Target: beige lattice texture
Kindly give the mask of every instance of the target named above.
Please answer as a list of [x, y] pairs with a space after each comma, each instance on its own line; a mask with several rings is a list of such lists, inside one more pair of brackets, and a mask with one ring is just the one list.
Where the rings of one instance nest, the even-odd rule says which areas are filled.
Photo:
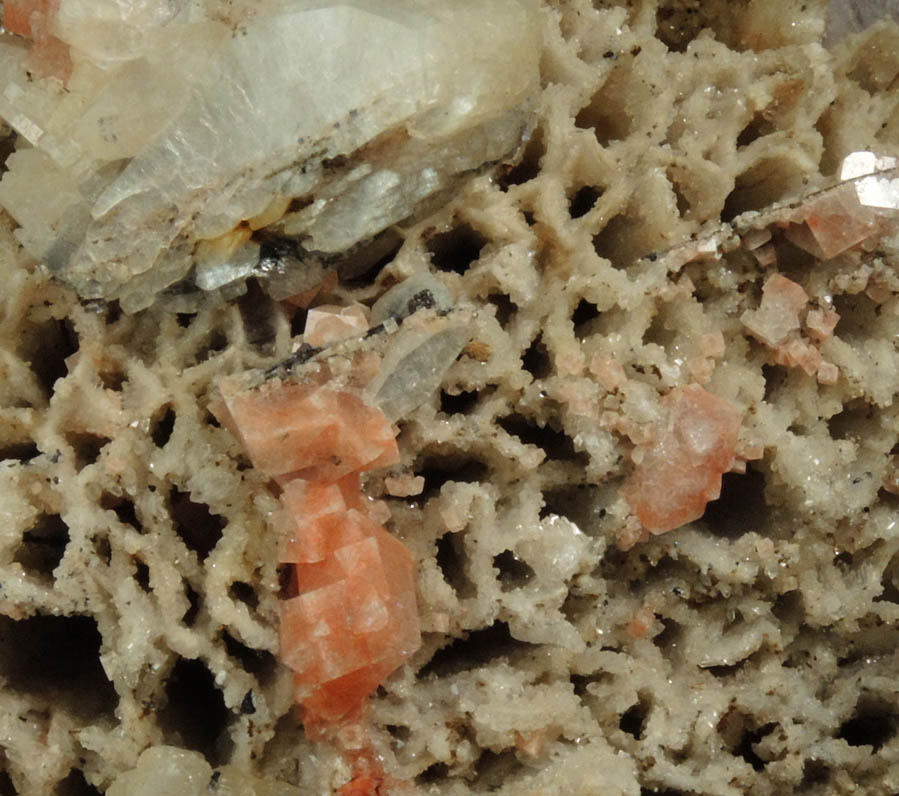
[[[373, 703], [375, 742], [388, 770], [430, 793], [778, 794], [893, 793], [899, 789], [896, 626], [899, 615], [899, 504], [881, 484], [895, 481], [898, 262], [886, 244], [862, 266], [816, 261], [781, 241], [777, 267], [822, 305], [830, 295], [842, 319], [821, 352], [842, 374], [837, 385], [823, 386], [797, 368], [780, 367], [739, 321], [758, 305], [767, 271], [739, 251], [717, 264], [694, 262], [672, 275], [642, 256], [672, 246], [710, 224], [829, 183], [845, 153], [864, 148], [896, 154], [899, 147], [899, 29], [884, 24], [845, 42], [831, 55], [821, 48], [822, 2], [640, 2], [596, 8], [584, 0], [546, 7], [542, 94], [536, 126], [519, 164], [472, 180], [447, 208], [412, 228], [383, 270], [337, 287], [335, 299], [371, 301], [398, 280], [427, 269], [439, 275], [458, 301], [480, 308], [476, 337], [433, 399], [401, 423], [402, 467], [369, 479], [370, 494], [385, 495], [385, 476], [423, 475], [423, 494], [389, 500], [393, 530], [416, 555], [425, 642], [417, 656], [385, 684]], [[332, 750], [306, 742], [290, 706], [289, 679], [277, 661], [277, 573], [267, 519], [276, 502], [233, 440], [205, 409], [214, 377], [283, 359], [304, 319], [271, 301], [257, 284], [236, 301], [181, 315], [160, 307], [129, 317], [110, 307], [81, 302], [23, 260], [5, 220], [2, 235], [0, 570], [0, 722], [4, 750], [0, 794], [101, 793], [151, 745], [177, 745], [267, 779], [326, 793], [349, 776]], [[617, 490], [631, 470], [631, 442], [598, 422], [605, 410], [639, 421], [651, 419], [659, 395], [693, 380], [677, 360], [716, 331], [726, 341], [707, 388], [745, 410], [741, 441], [765, 447], [746, 475], [725, 475], [723, 494], [701, 520], [622, 552], [626, 507]], [[603, 372], [611, 357], [624, 372]]]

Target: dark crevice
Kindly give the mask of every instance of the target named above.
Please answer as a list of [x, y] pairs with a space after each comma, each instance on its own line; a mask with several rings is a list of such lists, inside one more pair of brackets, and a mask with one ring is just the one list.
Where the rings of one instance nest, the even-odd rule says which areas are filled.
[[673, 171], [669, 169], [666, 175], [671, 186], [672, 191], [674, 195], [677, 209], [679, 215], [682, 219], [687, 216], [690, 210], [691, 204], [684, 194], [679, 180], [675, 178]]
[[896, 706], [875, 698], [862, 697], [857, 704], [852, 716], [840, 726], [837, 737], [843, 739], [849, 746], [870, 746], [875, 753], [896, 735], [899, 724], [899, 717]]
[[509, 783], [510, 779], [525, 769], [518, 759], [514, 751], [510, 749], [498, 753], [488, 749], [484, 749], [476, 764], [473, 782], [479, 792], [496, 790]]
[[772, 404], [776, 402], [779, 389], [786, 381], [787, 374], [785, 368], [768, 364], [762, 366], [762, 375], [765, 382], [765, 389], [764, 398], [765, 402]]
[[12, 782], [10, 775], [5, 771], [0, 771], [0, 796], [17, 796], [17, 792]]
[[436, 541], [436, 561], [443, 575], [444, 579], [454, 590], [459, 598], [463, 599], [474, 595], [477, 590], [467, 574], [468, 560], [465, 550], [463, 533], [457, 533], [447, 532]]
[[477, 403], [479, 395], [478, 391], [461, 391], [456, 394], [452, 394], [442, 389], [440, 396], [440, 411], [448, 415], [455, 414], [466, 414], [470, 413]]
[[477, 482], [485, 480], [488, 474], [488, 467], [483, 461], [463, 452], [437, 452], [423, 454], [413, 468], [415, 473], [424, 477], [425, 481], [422, 493], [418, 496], [418, 500], [423, 503], [438, 494], [442, 486], [450, 481], [463, 482]]
[[27, 442], [13, 443], [0, 448], [0, 461], [7, 460], [12, 460], [22, 462], [26, 462], [30, 461], [39, 455], [40, 451], [35, 443], [29, 441]]
[[182, 623], [189, 628], [195, 624], [197, 616], [199, 612], [201, 600], [200, 596], [192, 587], [189, 583], [185, 583], [185, 592], [188, 602], [188, 608], [181, 619]]
[[502, 591], [510, 591], [527, 585], [535, 575], [533, 568], [511, 550], [507, 550], [493, 557], [493, 566], [498, 572], [497, 577], [500, 583]]
[[679, 0], [679, 2], [670, 4], [660, 4], [656, 12], [656, 38], [663, 42], [671, 52], [685, 53], [690, 42], [695, 39], [704, 26], [705, 20], [700, 16], [701, 4], [700, 0]]
[[427, 249], [431, 256], [431, 262], [438, 269], [442, 271], [464, 274], [479, 257], [481, 251], [487, 242], [486, 238], [467, 224], [463, 224], [447, 232], [434, 235], [427, 243]]
[[104, 535], [93, 536], [92, 541], [92, 546], [98, 559], [108, 566], [111, 561], [111, 547], [108, 536]]
[[803, 603], [802, 594], [799, 589], [795, 589], [778, 595], [771, 609], [773, 614], [780, 622], [785, 623], [793, 624], [797, 626], [803, 621], [805, 614]]
[[100, 662], [101, 637], [93, 618], [82, 616], [46, 616], [41, 614], [16, 621], [0, 615], [0, 674], [5, 680], [5, 688], [29, 695], [37, 703], [57, 704], [85, 722], [112, 715], [117, 701], [117, 695]]
[[601, 146], [606, 147], [614, 141], [626, 139], [633, 128], [634, 118], [625, 106], [621, 98], [627, 96], [633, 61], [632, 57], [628, 56], [618, 60], [615, 67], [587, 105], [578, 112], [575, 118], [575, 125], [582, 129], [592, 129]]
[[855, 400], [845, 405], [843, 410], [829, 419], [827, 423], [830, 436], [834, 439], [846, 439], [856, 441], [863, 440], [870, 437], [872, 432], [876, 430], [876, 408], [863, 400]]
[[602, 229], [593, 236], [592, 241], [594, 250], [598, 256], [608, 261], [612, 267], [618, 270], [625, 270], [649, 252], [645, 243], [647, 221], [637, 213], [628, 209], [610, 219]]
[[742, 757], [746, 762], [750, 764], [755, 771], [761, 771], [765, 766], [768, 761], [761, 758], [754, 748], [763, 738], [771, 733], [777, 725], [774, 723], [769, 723], [753, 731], [746, 729], [742, 734], [738, 743], [733, 751], [735, 755]]
[[495, 307], [496, 319], [502, 328], [506, 329], [511, 319], [518, 310], [517, 305], [512, 301], [510, 297], [502, 293], [494, 293], [487, 296], [487, 302]]
[[464, 638], [456, 638], [447, 646], [437, 651], [428, 663], [419, 671], [418, 676], [422, 678], [432, 675], [443, 677], [481, 666], [501, 658], [508, 659], [525, 652], [536, 649], [534, 645], [514, 639], [511, 635], [507, 623], [498, 620], [488, 628], [469, 632]]
[[73, 768], [68, 775], [56, 787], [54, 796], [98, 796], [103, 792], [88, 783], [85, 778], [82, 771]]
[[666, 617], [660, 617], [663, 628], [653, 639], [653, 644], [661, 650], [664, 656], [670, 656], [676, 648], [679, 641], [682, 635], [682, 626], [674, 620]]
[[239, 710], [242, 715], [253, 715], [256, 711], [255, 697], [252, 688], [243, 696]]
[[582, 298], [579, 302], [573, 313], [571, 318], [576, 337], [582, 337], [588, 330], [586, 325], [600, 316], [597, 305]]
[[26, 345], [26, 349], [23, 353], [23, 358], [30, 361], [31, 367], [48, 398], [53, 394], [53, 386], [58, 379], [66, 376], [68, 372], [65, 360], [79, 349], [78, 337], [71, 322], [67, 320], [59, 320], [51, 319], [37, 326], [27, 340], [31, 343]]
[[569, 678], [573, 692], [581, 700], [589, 695], [588, 686], [595, 681], [595, 677], [586, 675], [572, 674]]
[[768, 523], [770, 512], [764, 498], [765, 475], [749, 466], [745, 474], [724, 473], [720, 497], [708, 504], [702, 518], [702, 525], [714, 536], [727, 539], [735, 539], [750, 531], [759, 531], [764, 529]]
[[100, 506], [104, 509], [113, 511], [120, 522], [131, 527], [141, 533], [145, 532], [137, 516], [136, 507], [134, 503], [131, 499], [124, 497], [119, 497], [107, 492], [102, 495], [100, 502]]
[[24, 532], [21, 544], [13, 557], [29, 574], [44, 579], [52, 579], [52, 573], [61, 562], [70, 538], [68, 526], [58, 514], [43, 514], [37, 520], [30, 530]]
[[647, 697], [641, 694], [639, 701], [626, 710], [622, 715], [619, 721], [619, 729], [636, 739], [639, 740], [644, 730], [651, 706], [651, 703]]
[[168, 443], [174, 428], [176, 417], [175, 413], [171, 407], [167, 406], [162, 416], [155, 422], [151, 433], [151, 437], [155, 445], [160, 448], [164, 447]]
[[449, 767], [444, 763], [435, 763], [429, 766], [416, 777], [416, 783], [423, 785], [438, 783], [445, 781], [449, 774]]
[[705, 670], [718, 679], [723, 679], [734, 676], [739, 672], [745, 668], [748, 658], [745, 658], [733, 664], [725, 664], [705, 667]]
[[742, 148], [747, 146], [764, 136], [774, 132], [774, 126], [760, 113], [756, 113], [739, 134], [736, 140], [737, 147]]
[[841, 293], [833, 296], [833, 308], [840, 317], [834, 331], [834, 335], [850, 343], [859, 343], [863, 349], [870, 337], [871, 331], [878, 323], [878, 305], [864, 293], [851, 294], [847, 293]]
[[[874, 598], [874, 602], [879, 602], [884, 601], [899, 604], [899, 555], [894, 555], [890, 560], [884, 569], [881, 579], [882, 593]], [[891, 494], [890, 497], [896, 497]]]
[[543, 142], [542, 131], [536, 129], [525, 147], [517, 164], [501, 167], [497, 182], [502, 190], [508, 190], [510, 186], [523, 184], [537, 177], [540, 172], [540, 161], [545, 153], [545, 148]]
[[71, 446], [75, 454], [76, 466], [79, 470], [96, 462], [104, 446], [111, 442], [109, 438], [86, 432], [70, 432], [65, 435], [66, 440]]
[[805, 761], [803, 768], [803, 774], [798, 793], [804, 793], [805, 789], [812, 786], [826, 783], [830, 778], [830, 769], [826, 764], [818, 760], [809, 759]]
[[249, 583], [237, 581], [230, 585], [229, 590], [229, 594], [232, 598], [245, 604], [253, 611], [258, 607], [258, 596], [255, 589]]
[[117, 392], [121, 390], [124, 384], [127, 379], [125, 373], [117, 367], [107, 369], [99, 369], [98, 376], [102, 385], [105, 389]]
[[589, 212], [603, 192], [599, 189], [588, 185], [580, 187], [570, 200], [569, 209], [569, 214], [572, 219], [580, 218]]
[[554, 429], [548, 425], [541, 427], [530, 419], [518, 414], [514, 414], [496, 419], [496, 423], [508, 433], [520, 439], [522, 443], [536, 446], [545, 452], [547, 459], [551, 460], [574, 461], [586, 466], [589, 461], [587, 454], [576, 450], [572, 439], [563, 432]]
[[216, 688], [213, 676], [202, 660], [180, 658], [168, 678], [165, 691], [167, 704], [158, 712], [158, 722], [168, 742], [199, 752], [214, 766], [227, 762], [230, 744], [227, 732], [229, 713], [221, 692]]
[[221, 635], [227, 654], [239, 662], [244, 670], [262, 679], [266, 679], [277, 670], [278, 664], [273, 655], [265, 650], [251, 648], [239, 641], [226, 631], [223, 631]]
[[[8, 158], [16, 149], [16, 145], [18, 137], [17, 133], [14, 132], [0, 139], [0, 176], [10, 169], [6, 164]], [[0, 789], [0, 796], [4, 792]]]
[[308, 316], [308, 310], [303, 308], [291, 308], [293, 314], [291, 315], [290, 330], [291, 337], [296, 337], [302, 335], [305, 330], [306, 323]]
[[221, 539], [226, 520], [222, 517], [212, 513], [207, 505], [192, 501], [189, 494], [173, 488], [170, 496], [171, 506], [171, 514], [175, 529], [188, 548], [196, 552], [202, 562]]
[[597, 610], [595, 597], [582, 595], [572, 590], [566, 597], [560, 609], [561, 613], [570, 624], [577, 626], [580, 621], [587, 617], [595, 617]]
[[246, 284], [247, 288], [246, 293], [237, 300], [238, 306], [247, 340], [250, 344], [260, 350], [267, 352], [275, 338], [276, 333], [275, 322], [279, 305], [265, 292], [256, 279], [249, 279]]
[[545, 345], [542, 340], [542, 335], [538, 335], [527, 349], [522, 356], [522, 367], [527, 371], [536, 379], [542, 379], [548, 377], [552, 370], [552, 363]]
[[213, 329], [209, 335], [206, 343], [197, 350], [196, 357], [197, 363], [201, 363], [207, 360], [214, 355], [223, 351], [227, 348], [229, 341], [225, 332], [219, 329]]
[[606, 517], [606, 511], [598, 503], [598, 491], [596, 487], [580, 484], [561, 486], [546, 490], [543, 494], [543, 506], [540, 512], [541, 519], [554, 515], [567, 518], [586, 534], [593, 536], [598, 534]]
[[134, 559], [135, 567], [135, 573], [134, 577], [138, 584], [145, 593], [149, 593], [151, 592], [149, 568], [146, 563], [138, 559]]

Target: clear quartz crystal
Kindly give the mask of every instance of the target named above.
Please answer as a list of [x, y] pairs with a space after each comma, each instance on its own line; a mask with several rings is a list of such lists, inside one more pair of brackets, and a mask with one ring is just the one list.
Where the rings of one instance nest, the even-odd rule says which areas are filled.
[[[538, 87], [539, 28], [536, 4], [530, 0], [461, 0], [450, 5], [434, 0], [378, 0], [356, 3], [268, 0], [252, 3], [61, 0], [49, 31], [68, 46], [73, 66], [64, 88], [58, 78], [28, 80], [28, 45], [24, 40], [0, 42], [0, 115], [34, 147], [13, 153], [0, 186], [0, 203], [16, 218], [23, 246], [86, 297], [120, 299], [127, 311], [147, 306], [159, 291], [190, 274], [199, 241], [214, 241], [261, 216], [279, 233], [299, 238], [306, 249], [335, 254], [345, 251], [449, 192], [463, 175], [502, 159], [517, 148], [529, 121], [529, 102]], [[246, 275], [247, 255], [235, 249], [233, 259], [202, 265], [203, 286], [217, 286]], [[286, 214], [270, 219], [273, 204]]]

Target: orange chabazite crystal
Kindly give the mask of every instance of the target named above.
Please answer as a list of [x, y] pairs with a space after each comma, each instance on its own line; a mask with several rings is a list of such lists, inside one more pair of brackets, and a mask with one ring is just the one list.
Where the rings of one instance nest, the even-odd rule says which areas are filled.
[[293, 564], [297, 595], [282, 602], [280, 637], [282, 662], [294, 671], [297, 698], [304, 708], [306, 728], [332, 726], [358, 716], [371, 692], [421, 645], [415, 593], [414, 561], [408, 549], [368, 514], [360, 485], [360, 471], [395, 463], [399, 454], [390, 422], [378, 408], [366, 403], [360, 391], [333, 388], [325, 384], [293, 384], [274, 382], [253, 391], [240, 391], [223, 385], [224, 402], [216, 410], [225, 425], [241, 439], [255, 466], [276, 479], [282, 487], [281, 511], [275, 521], [280, 534], [279, 562]]
[[225, 395], [226, 408], [233, 422], [226, 422], [242, 441], [255, 466], [283, 482], [297, 478], [309, 481], [332, 482], [352, 473], [394, 464], [398, 459], [398, 451], [390, 422], [379, 409], [366, 403], [359, 393], [316, 384], [289, 384], [276, 382], [256, 390]]
[[[281, 497], [282, 511], [277, 520], [280, 542], [279, 563], [308, 563], [321, 561], [332, 547], [335, 539], [335, 526], [341, 528], [349, 520], [352, 524], [352, 518], [346, 511], [351, 508], [360, 509], [362, 504], [358, 474], [352, 474], [335, 483], [308, 482], [301, 479], [295, 479], [284, 484]], [[338, 535], [345, 533], [338, 529]]]
[[676, 388], [660, 400], [666, 415], [648, 443], [637, 447], [635, 457], [639, 462], [630, 480], [621, 492], [635, 511], [642, 526], [652, 533], [662, 533], [701, 517], [708, 502], [719, 497], [723, 473], [727, 471], [733, 459], [742, 417], [733, 405], [694, 384], [684, 388]]
[[378, 684], [416, 650], [421, 642], [416, 606], [413, 561], [408, 550], [381, 527], [373, 523], [371, 536], [338, 548], [321, 563], [296, 565], [299, 596], [283, 602], [281, 628], [282, 656], [286, 664], [295, 671], [298, 697], [309, 716], [319, 721], [336, 721], [359, 708]]

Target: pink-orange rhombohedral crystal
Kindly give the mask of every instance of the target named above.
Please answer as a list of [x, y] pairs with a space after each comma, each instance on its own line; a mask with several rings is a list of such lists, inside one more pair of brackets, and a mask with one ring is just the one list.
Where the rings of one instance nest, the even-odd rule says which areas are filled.
[[643, 528], [657, 535], [702, 517], [708, 502], [720, 496], [722, 477], [733, 461], [741, 420], [741, 413], [729, 402], [694, 384], [673, 390], [661, 399], [663, 416], [654, 429], [649, 442], [637, 446], [634, 452], [635, 471], [621, 492], [634, 510]]
[[282, 662], [294, 671], [297, 701], [303, 706], [306, 727], [323, 728], [358, 718], [371, 692], [420, 646], [420, 627], [415, 594], [414, 560], [406, 547], [387, 532], [371, 514], [360, 487], [360, 472], [398, 462], [398, 452], [391, 424], [378, 408], [367, 403], [361, 391], [318, 383], [297, 384], [274, 381], [253, 390], [222, 390], [224, 402], [216, 408], [222, 422], [241, 440], [255, 466], [274, 478], [281, 487], [281, 511], [274, 521], [280, 537], [279, 562], [293, 565], [294, 595], [282, 602], [280, 636]]

